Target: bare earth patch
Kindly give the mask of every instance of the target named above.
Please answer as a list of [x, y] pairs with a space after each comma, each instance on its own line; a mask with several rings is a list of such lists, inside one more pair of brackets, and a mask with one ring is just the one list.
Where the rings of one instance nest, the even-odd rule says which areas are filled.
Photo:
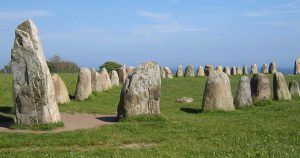
[[148, 144], [140, 143], [133, 143], [131, 144], [125, 144], [120, 147], [121, 149], [132, 148], [130, 149], [143, 148], [148, 148], [156, 146], [157, 144], [152, 143]]
[[42, 133], [59, 132], [76, 130], [81, 129], [86, 129], [95, 128], [102, 125], [112, 124], [116, 122], [116, 116], [112, 115], [92, 114], [73, 114], [61, 113], [61, 119], [64, 124], [64, 127], [55, 129], [50, 131], [28, 130], [14, 129], [10, 129], [9, 127], [10, 123], [6, 123], [0, 124], [0, 132], [10, 132], [29, 133]]

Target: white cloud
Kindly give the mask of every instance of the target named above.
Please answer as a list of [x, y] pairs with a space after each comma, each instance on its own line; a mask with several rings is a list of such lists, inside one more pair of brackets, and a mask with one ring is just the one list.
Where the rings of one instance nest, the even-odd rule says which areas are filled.
[[32, 10], [30, 11], [0, 11], [0, 20], [14, 20], [19, 19], [26, 18], [41, 17], [49, 16], [53, 15], [49, 12], [44, 10]]
[[300, 13], [300, 10], [284, 10], [280, 11], [261, 11], [249, 12], [243, 13], [243, 16], [254, 17], [270, 16], [271, 15], [284, 15], [295, 14]]
[[156, 21], [161, 21], [168, 20], [170, 18], [169, 15], [170, 14], [164, 13], [151, 12], [147, 11], [141, 11], [137, 12], [137, 15], [147, 18], [152, 19]]

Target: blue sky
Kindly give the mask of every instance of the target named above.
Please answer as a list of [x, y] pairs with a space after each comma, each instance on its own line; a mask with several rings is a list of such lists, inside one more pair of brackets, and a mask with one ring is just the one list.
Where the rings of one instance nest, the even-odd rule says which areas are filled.
[[292, 67], [296, 57], [300, 56], [300, 0], [185, 0], [99, 0], [95, 1], [87, 0], [82, 1], [60, 0], [43, 1], [39, 0], [14, 1], [10, 0], [0, 0], [0, 53], [0, 67], [10, 60], [10, 52], [13, 42], [15, 27], [24, 20], [29, 18], [33, 19], [39, 30], [45, 54], [47, 58], [57, 54], [63, 58], [77, 63], [81, 66], [96, 67], [108, 60], [112, 60], [129, 65], [135, 66], [143, 61], [154, 60], [165, 66], [175, 67], [179, 64], [185, 64], [203, 65], [207, 64], [220, 65], [239, 65], [256, 63], [260, 65], [274, 61], [281, 67]]

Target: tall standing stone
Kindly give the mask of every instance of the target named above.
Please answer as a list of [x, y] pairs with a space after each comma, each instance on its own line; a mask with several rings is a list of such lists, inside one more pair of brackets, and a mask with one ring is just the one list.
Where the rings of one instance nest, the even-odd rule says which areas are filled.
[[76, 100], [83, 101], [88, 98], [91, 94], [92, 93], [91, 78], [91, 73], [90, 69], [86, 68], [80, 68], [76, 89], [75, 98]]
[[133, 74], [134, 68], [135, 67], [130, 66], [126, 68], [127, 75], [131, 74], [132, 72]]
[[248, 75], [248, 69], [247, 65], [243, 65], [243, 73], [244, 75]]
[[193, 65], [188, 65], [185, 70], [185, 77], [194, 77], [195, 75], [195, 71]]
[[13, 47], [11, 51], [11, 58], [13, 81], [13, 93], [16, 117], [16, 123], [24, 125], [38, 125], [42, 124], [55, 123], [60, 121], [60, 116], [58, 106], [55, 97], [55, 90], [50, 72], [47, 65], [43, 50], [42, 45], [40, 41], [38, 30], [36, 26], [32, 20], [27, 20], [18, 25], [15, 31], [15, 38]]
[[251, 94], [250, 81], [248, 77], [246, 76], [242, 76], [240, 79], [237, 91], [236, 97], [235, 104], [237, 107], [241, 107], [248, 106], [252, 104], [252, 98]]
[[260, 73], [256, 74], [254, 74], [252, 78], [250, 83], [251, 85], [251, 91], [252, 99], [255, 100], [266, 100], [270, 99], [271, 95], [270, 84], [268, 77], [264, 74]]
[[225, 69], [223, 70], [225, 74], [226, 73], [227, 75], [231, 75], [231, 72], [229, 67], [227, 66], [223, 68]]
[[297, 58], [295, 61], [294, 70], [294, 74], [300, 74], [300, 58]]
[[127, 77], [126, 66], [125, 65], [121, 66], [118, 70], [118, 73], [119, 79], [121, 83], [124, 83]]
[[221, 72], [223, 72], [223, 67], [221, 66], [217, 66], [216, 69], [216, 71]]
[[69, 94], [66, 86], [62, 79], [56, 74], [55, 73], [52, 77], [53, 82], [55, 89], [56, 102], [59, 104], [61, 104], [69, 102], [70, 100]]
[[100, 92], [101, 90], [100, 75], [93, 67], [91, 70], [91, 81], [92, 91], [95, 92]]
[[117, 118], [123, 118], [128, 116], [145, 115], [156, 115], [160, 114], [160, 98], [161, 84], [160, 69], [158, 64], [154, 62], [147, 62], [141, 64], [134, 72], [132, 75], [130, 75], [124, 84], [120, 97], [120, 101], [118, 107]]
[[210, 73], [214, 71], [214, 69], [212, 65], [205, 65], [205, 67], [204, 71], [206, 76], [209, 76]]
[[166, 77], [166, 78], [171, 79], [173, 78], [173, 75], [169, 67], [165, 67], [164, 69]]
[[242, 67], [238, 66], [237, 69], [237, 73], [238, 75], [242, 75], [243, 73]]
[[236, 69], [236, 67], [234, 65], [231, 69], [231, 75], [236, 75], [237, 74]]
[[291, 95], [295, 97], [299, 97], [300, 95], [300, 91], [298, 82], [295, 80], [294, 80], [290, 82], [289, 85], [289, 90]]
[[201, 66], [199, 66], [197, 72], [197, 76], [202, 77], [200, 76], [205, 76], [204, 68]]
[[275, 62], [271, 62], [273, 63], [270, 63], [269, 68], [269, 73], [272, 73], [273, 74], [277, 72], [277, 67]]
[[291, 95], [288, 88], [284, 77], [282, 73], [280, 72], [276, 72], [275, 74], [274, 72], [273, 79], [273, 85], [274, 95], [274, 99], [281, 100], [291, 100]]
[[119, 85], [119, 79], [117, 71], [113, 70], [112, 69], [111, 75], [111, 79], [110, 79], [111, 81], [111, 85], [114, 87], [118, 87]]
[[104, 68], [102, 68], [100, 72], [100, 79], [101, 91], [106, 91], [110, 88], [112, 87], [109, 75], [106, 69]]
[[161, 77], [162, 79], [166, 78], [166, 74], [164, 68], [165, 67], [160, 67], [160, 71]]
[[257, 64], [253, 64], [251, 67], [251, 74], [257, 74], [258, 73], [258, 69]]
[[183, 75], [183, 66], [181, 65], [179, 65], [177, 69], [176, 76], [177, 77], [182, 77]]
[[219, 110], [229, 111], [234, 110], [233, 97], [232, 97], [230, 81], [228, 75], [222, 72], [214, 71], [209, 76], [205, 86], [205, 91], [204, 93], [202, 107], [204, 111]]
[[261, 73], [266, 74], [268, 73], [268, 69], [267, 64], [263, 64], [262, 68], [261, 69]]

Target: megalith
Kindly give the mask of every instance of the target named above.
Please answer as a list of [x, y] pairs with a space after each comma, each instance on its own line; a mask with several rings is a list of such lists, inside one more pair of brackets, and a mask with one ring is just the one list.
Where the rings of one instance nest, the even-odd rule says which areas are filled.
[[291, 95], [288, 88], [284, 77], [282, 73], [280, 72], [276, 72], [275, 74], [274, 72], [273, 79], [273, 85], [274, 95], [274, 99], [281, 100], [289, 100], [291, 99]]

